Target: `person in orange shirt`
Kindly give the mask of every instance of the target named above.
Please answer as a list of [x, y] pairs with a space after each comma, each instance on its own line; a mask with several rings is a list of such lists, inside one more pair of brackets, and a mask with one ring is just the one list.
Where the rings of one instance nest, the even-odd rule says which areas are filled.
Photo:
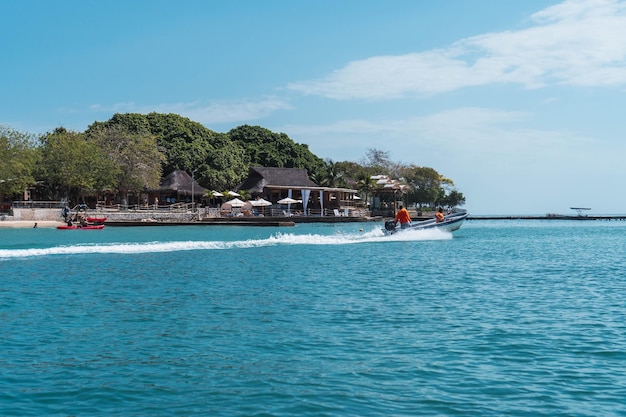
[[445, 221], [444, 220], [444, 216], [442, 208], [439, 208], [439, 209], [436, 214], [436, 221], [437, 223]]
[[407, 210], [401, 205], [399, 207], [399, 211], [396, 213], [394, 225], [398, 225], [396, 224], [400, 221], [401, 229], [409, 228], [411, 225], [411, 219], [409, 214]]

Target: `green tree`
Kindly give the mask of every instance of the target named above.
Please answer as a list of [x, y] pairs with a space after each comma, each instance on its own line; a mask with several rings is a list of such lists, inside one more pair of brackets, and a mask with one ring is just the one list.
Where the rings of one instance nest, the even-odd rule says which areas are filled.
[[175, 114], [167, 114], [151, 113], [146, 116], [151, 133], [156, 136], [160, 147], [164, 150], [166, 157], [164, 168], [165, 174], [181, 169], [190, 172], [197, 168], [196, 177], [201, 185], [213, 189], [229, 189], [234, 187], [242, 181], [247, 174], [247, 166], [244, 160], [244, 150], [227, 135], [213, 131], [196, 122]]
[[245, 151], [244, 158], [249, 166], [254, 166], [296, 168], [305, 168], [311, 177], [318, 175], [326, 170], [325, 162], [310, 151], [307, 145], [296, 143], [284, 133], [275, 133], [267, 129], [257, 126], [243, 125], [229, 131], [227, 135]]
[[107, 156], [116, 166], [116, 189], [128, 199], [129, 193], [133, 193], [138, 197], [141, 192], [147, 189], [158, 189], [162, 173], [162, 163], [165, 158], [158, 148], [156, 138], [148, 132], [139, 131], [133, 132], [120, 125], [91, 125], [88, 131], [90, 141], [105, 152]]
[[163, 166], [163, 176], [177, 170], [183, 170], [190, 172], [197, 169], [195, 177], [200, 184], [208, 188], [214, 189], [233, 188], [243, 180], [247, 174], [248, 165], [244, 162], [245, 154], [244, 150], [227, 135], [222, 133], [217, 133], [187, 118], [174, 114], [168, 114], [150, 113], [146, 115], [129, 113], [125, 114], [116, 114], [108, 121], [94, 123], [87, 131], [103, 127], [121, 126], [130, 133], [141, 134], [151, 134], [156, 138], [159, 150], [164, 154]]
[[439, 203], [441, 206], [445, 206], [450, 208], [458, 206], [463, 206], [465, 203], [465, 199], [464, 195], [460, 192], [454, 189], [449, 192], [444, 194], [443, 198], [440, 199]]
[[356, 186], [359, 191], [367, 202], [369, 201], [369, 197], [376, 189], [376, 180], [371, 179], [371, 175], [366, 172], [362, 172], [362, 173], [358, 175], [357, 180]]
[[410, 198], [418, 204], [421, 209], [425, 205], [435, 205], [441, 196], [441, 190], [442, 182], [448, 183], [451, 180], [448, 180], [432, 168], [412, 165], [404, 168], [402, 171], [403, 178], [412, 189]]
[[313, 175], [313, 179], [317, 184], [321, 186], [334, 188], [335, 187], [345, 187], [346, 185], [344, 178], [344, 173], [342, 169], [342, 165], [339, 163], [334, 163], [331, 159], [326, 161], [325, 169]]
[[29, 187], [35, 184], [35, 179], [33, 175], [33, 171], [38, 159], [38, 154], [36, 149], [35, 140], [31, 134], [18, 132], [7, 127], [0, 126], [0, 194], [9, 195], [21, 193]]
[[52, 198], [57, 199], [64, 197], [74, 202], [80, 201], [86, 194], [112, 187], [116, 167], [106, 156], [100, 147], [86, 140], [83, 133], [68, 131], [60, 126], [51, 133], [44, 134], [41, 138], [41, 162], [37, 170], [37, 176], [42, 182]]

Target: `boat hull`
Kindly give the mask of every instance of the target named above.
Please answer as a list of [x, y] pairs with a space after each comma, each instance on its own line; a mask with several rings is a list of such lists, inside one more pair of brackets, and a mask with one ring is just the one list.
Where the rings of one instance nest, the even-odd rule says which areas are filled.
[[62, 230], [79, 230], [77, 229], [84, 230], [100, 230], [104, 228], [104, 225], [85, 225], [87, 226], [75, 225], [70, 226], [66, 225], [62, 225], [64, 226], [57, 226], [57, 229]]
[[386, 222], [383, 232], [388, 235], [391, 235], [400, 232], [422, 230], [429, 230], [436, 229], [448, 232], [454, 232], [460, 228], [468, 215], [467, 211], [458, 213], [453, 213], [444, 217], [444, 221], [438, 222], [434, 219], [418, 222], [413, 222], [411, 226], [405, 229], [397, 228], [393, 225], [393, 221]]

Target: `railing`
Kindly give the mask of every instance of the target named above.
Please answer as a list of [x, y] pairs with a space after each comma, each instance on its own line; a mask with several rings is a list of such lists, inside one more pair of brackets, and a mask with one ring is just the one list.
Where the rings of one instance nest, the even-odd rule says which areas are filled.
[[222, 210], [219, 208], [207, 208], [198, 209], [201, 216], [209, 218], [226, 217], [239, 217], [243, 216], [250, 217], [290, 217], [297, 216], [320, 217], [366, 217], [370, 215], [369, 211], [363, 208], [323, 209], [309, 209], [305, 211], [297, 209], [290, 209], [275, 207], [255, 208], [252, 213], [245, 213], [239, 208], [233, 208], [226, 210]]
[[130, 211], [145, 212], [152, 211], [184, 213], [195, 210], [193, 209], [198, 204], [186, 203], [179, 203], [164, 205], [145, 204], [125, 205], [119, 204], [109, 205], [105, 205], [99, 202], [96, 206], [96, 210], [101, 211]]
[[[305, 212], [300, 209], [288, 209], [284, 206], [254, 207], [252, 213], [242, 212], [240, 208], [233, 208], [229, 211], [224, 211], [216, 207], [198, 207], [198, 204], [186, 203], [177, 203], [164, 205], [144, 204], [124, 205], [120, 204], [106, 205], [102, 200], [96, 204], [95, 210], [106, 212], [135, 212], [148, 214], [152, 212], [165, 213], [187, 213], [192, 212], [197, 213], [199, 217], [205, 217], [209, 218], [242, 216], [251, 217], [286, 217], [299, 216], [322, 217], [365, 217], [371, 215], [379, 215], [379, 213], [371, 213], [363, 208], [348, 207], [340, 208], [309, 209]], [[62, 201], [12, 201], [13, 208], [43, 208], [52, 209], [65, 207], [66, 202]], [[94, 210], [90, 206], [87, 210]]]
[[14, 208], [48, 208], [46, 209], [55, 208], [61, 208], [65, 206], [65, 202], [59, 201], [32, 201], [12, 201], [11, 205]]

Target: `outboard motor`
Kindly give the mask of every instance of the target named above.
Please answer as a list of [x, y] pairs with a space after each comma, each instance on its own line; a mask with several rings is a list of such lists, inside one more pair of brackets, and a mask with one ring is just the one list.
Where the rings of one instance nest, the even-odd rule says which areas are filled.
[[387, 221], [386, 221], [384, 226], [387, 231], [395, 231], [396, 229], [395, 221], [391, 220]]

